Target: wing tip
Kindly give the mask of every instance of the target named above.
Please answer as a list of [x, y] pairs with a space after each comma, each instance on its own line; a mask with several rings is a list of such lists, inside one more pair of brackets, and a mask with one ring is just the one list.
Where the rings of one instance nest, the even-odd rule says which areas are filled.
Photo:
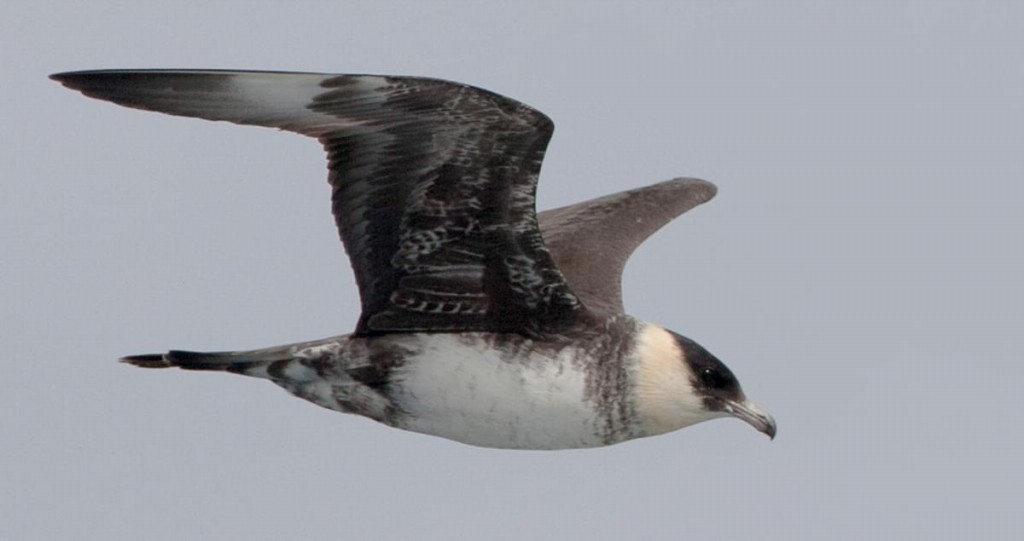
[[127, 73], [126, 70], [85, 70], [62, 72], [52, 74], [47, 77], [57, 82], [68, 88], [84, 92], [90, 87], [105, 83], [114, 77]]
[[706, 202], [715, 197], [718, 191], [717, 186], [713, 183], [703, 179], [692, 177], [678, 177], [665, 182], [665, 184], [669, 184], [676, 185], [686, 190], [688, 194], [694, 199], [699, 201], [698, 204]]
[[70, 87], [73, 80], [77, 77], [86, 72], [76, 71], [71, 71], [67, 72], [62, 72], [51, 74], [47, 77], [52, 80], [60, 83], [65, 86]]
[[152, 70], [130, 70], [108, 69], [92, 69], [88, 70], [77, 70], [54, 73], [49, 75], [48, 78], [66, 84], [78, 80], [82, 80], [87, 78], [108, 75], [115, 75], [120, 73], [154, 71]]

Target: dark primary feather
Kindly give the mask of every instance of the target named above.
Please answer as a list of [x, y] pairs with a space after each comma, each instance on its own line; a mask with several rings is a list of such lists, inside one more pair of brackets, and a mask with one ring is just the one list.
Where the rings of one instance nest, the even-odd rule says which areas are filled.
[[279, 128], [318, 138], [328, 152], [334, 214], [356, 276], [364, 309], [356, 333], [414, 330], [534, 332], [568, 323], [582, 308], [544, 246], [534, 211], [535, 184], [553, 125], [545, 115], [518, 102], [472, 86], [429, 78], [228, 71], [113, 70], [57, 74], [52, 78], [87, 95], [126, 106], [184, 116]]
[[681, 178], [614, 194], [543, 212], [538, 216], [543, 237], [559, 269], [585, 306], [593, 312], [605, 314], [620, 314], [624, 312], [621, 289], [621, 276], [626, 262], [635, 249], [652, 234], [678, 216], [694, 207], [711, 199], [716, 194], [716, 187], [709, 182], [697, 179]]

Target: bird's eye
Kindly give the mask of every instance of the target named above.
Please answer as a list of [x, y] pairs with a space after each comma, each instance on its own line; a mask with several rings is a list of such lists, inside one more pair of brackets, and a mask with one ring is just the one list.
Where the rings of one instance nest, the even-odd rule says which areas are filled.
[[725, 385], [725, 379], [721, 373], [713, 368], [708, 367], [701, 369], [700, 378], [704, 385], [710, 388], [719, 388]]

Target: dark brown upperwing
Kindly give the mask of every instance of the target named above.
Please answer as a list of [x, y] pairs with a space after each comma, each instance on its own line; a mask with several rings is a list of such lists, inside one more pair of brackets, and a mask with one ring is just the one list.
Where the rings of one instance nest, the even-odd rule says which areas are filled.
[[538, 230], [534, 206], [537, 177], [553, 125], [545, 115], [514, 100], [467, 85], [429, 78], [274, 72], [148, 70], [110, 70], [59, 74], [52, 78], [89, 96], [131, 107], [177, 115], [279, 128], [318, 138], [328, 151], [334, 214], [360, 289], [362, 313], [356, 333], [403, 331], [467, 331], [536, 332], [562, 325], [574, 319], [582, 307], [554, 265]]

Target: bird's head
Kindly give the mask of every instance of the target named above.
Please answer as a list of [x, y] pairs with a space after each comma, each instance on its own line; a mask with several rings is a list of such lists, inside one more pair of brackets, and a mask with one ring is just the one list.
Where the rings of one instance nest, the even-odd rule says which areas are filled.
[[734, 375], [727, 366], [700, 345], [685, 337], [652, 324], [644, 324], [638, 338], [636, 352], [636, 405], [649, 435], [661, 434], [715, 418], [731, 416], [742, 420], [773, 439], [776, 433], [776, 424], [772, 416], [747, 399]]

